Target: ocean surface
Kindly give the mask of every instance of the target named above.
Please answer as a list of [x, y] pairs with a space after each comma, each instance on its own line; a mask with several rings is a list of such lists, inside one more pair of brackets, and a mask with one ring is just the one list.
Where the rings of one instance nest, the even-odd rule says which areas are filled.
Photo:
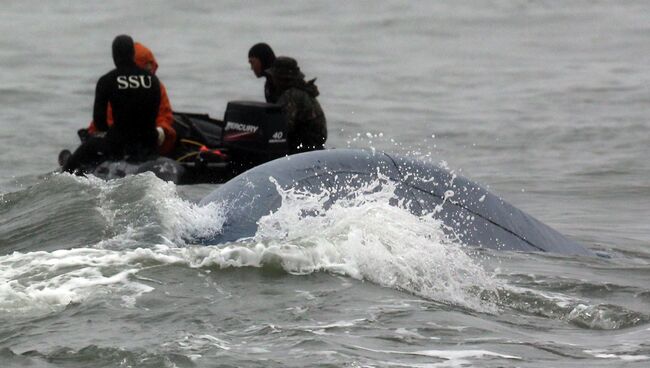
[[[646, 1], [541, 0], [431, 1], [305, 1], [284, 3], [261, 1], [5, 1], [0, 6], [0, 367], [649, 367], [650, 355], [650, 3]], [[109, 182], [57, 173], [57, 153], [77, 146], [76, 130], [90, 122], [95, 82], [112, 67], [110, 48], [113, 37], [126, 32], [153, 50], [175, 111], [208, 113], [220, 119], [229, 100], [262, 100], [263, 80], [255, 79], [247, 63], [248, 48], [256, 42], [267, 41], [279, 55], [295, 56], [307, 78], [317, 77], [321, 102], [329, 122], [329, 148], [368, 148], [432, 160], [489, 188], [492, 192], [605, 257], [585, 257], [481, 251], [445, 240], [439, 223], [389, 205], [391, 194], [372, 196], [351, 207], [334, 206], [306, 225], [297, 215], [308, 198], [286, 197], [277, 214], [295, 221], [281, 221], [283, 236], [258, 238], [233, 243], [203, 245], [195, 240], [220, 233], [225, 209], [219, 204], [197, 205], [216, 185], [176, 186], [146, 174]]]

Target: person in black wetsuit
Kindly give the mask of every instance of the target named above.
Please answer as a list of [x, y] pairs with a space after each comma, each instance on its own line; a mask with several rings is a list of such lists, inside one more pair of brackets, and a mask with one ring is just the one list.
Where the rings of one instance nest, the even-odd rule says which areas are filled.
[[[156, 76], [147, 71], [136, 66], [134, 59], [134, 44], [132, 38], [126, 35], [120, 35], [115, 38], [112, 45], [112, 55], [116, 68], [101, 77], [97, 83], [93, 113], [93, 120], [98, 132], [106, 132], [104, 136], [100, 134], [87, 139], [69, 158], [63, 167], [63, 171], [74, 172], [83, 164], [97, 164], [108, 159], [118, 160], [125, 158], [132, 160], [144, 160], [156, 154], [158, 134], [156, 130], [156, 120], [160, 103], [160, 83]], [[114, 123], [109, 129], [107, 122], [107, 109], [109, 102], [112, 108]]]
[[272, 66], [276, 58], [273, 50], [267, 43], [257, 43], [249, 49], [248, 57], [252, 72], [253, 71], [257, 78], [265, 77], [266, 79], [264, 90], [266, 103], [276, 103], [279, 96], [276, 92], [272, 82], [272, 78], [267, 75], [265, 71]]
[[272, 80], [278, 94], [277, 103], [282, 106], [283, 112], [287, 120], [287, 132], [290, 154], [323, 149], [327, 138], [327, 124], [325, 115], [317, 98], [319, 91], [315, 83], [316, 78], [306, 82], [304, 76], [299, 67], [296, 60], [290, 57], [278, 56], [272, 66], [266, 72]]

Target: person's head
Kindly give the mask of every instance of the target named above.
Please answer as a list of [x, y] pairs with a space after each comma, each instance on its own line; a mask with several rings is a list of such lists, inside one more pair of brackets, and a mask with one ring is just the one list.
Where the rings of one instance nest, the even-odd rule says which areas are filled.
[[290, 57], [282, 56], [278, 56], [275, 60], [272, 66], [265, 71], [268, 75], [272, 77], [274, 85], [281, 91], [289, 87], [293, 83], [303, 80], [304, 74], [301, 72], [296, 60]]
[[150, 49], [136, 41], [134, 45], [135, 53], [134, 59], [137, 66], [148, 71], [153, 74], [155, 74], [158, 68], [158, 65], [154, 56]]
[[258, 43], [251, 47], [248, 54], [248, 58], [251, 69], [255, 74], [259, 78], [263, 76], [265, 70], [271, 67], [276, 58], [274, 53], [270, 46], [265, 43]]
[[127, 35], [119, 35], [113, 40], [112, 47], [112, 54], [114, 62], [116, 67], [132, 65], [134, 64], [134, 45], [133, 41], [131, 37]]

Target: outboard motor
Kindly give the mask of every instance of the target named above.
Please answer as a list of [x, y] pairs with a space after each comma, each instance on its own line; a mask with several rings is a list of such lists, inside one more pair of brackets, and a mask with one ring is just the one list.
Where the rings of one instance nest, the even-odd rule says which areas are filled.
[[230, 153], [234, 159], [233, 164], [237, 165], [236, 170], [246, 169], [270, 160], [284, 156], [288, 154], [287, 130], [287, 122], [280, 105], [248, 101], [230, 101], [228, 105], [224, 116], [223, 145]]
[[248, 101], [233, 101], [228, 103], [223, 122], [212, 118], [206, 114], [198, 114], [174, 112], [174, 128], [177, 134], [177, 140], [174, 152], [169, 156], [179, 162], [186, 168], [182, 183], [211, 182], [223, 182], [255, 166], [288, 154], [287, 123], [280, 105]]

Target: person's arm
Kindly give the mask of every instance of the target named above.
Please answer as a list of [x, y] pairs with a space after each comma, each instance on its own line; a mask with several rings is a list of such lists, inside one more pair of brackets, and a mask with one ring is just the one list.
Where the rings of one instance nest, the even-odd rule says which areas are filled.
[[109, 127], [107, 121], [107, 107], [109, 102], [108, 93], [109, 86], [108, 85], [106, 75], [97, 82], [93, 112], [93, 120], [95, 127], [97, 131], [107, 131]]
[[[111, 104], [109, 103], [108, 102], [106, 115], [107, 117], [107, 124], [109, 128], [113, 125], [113, 121]], [[93, 135], [99, 132], [96, 126], [95, 125], [94, 121], [91, 121], [87, 129], [87, 133]]]
[[293, 95], [290, 91], [286, 91], [278, 100], [278, 104], [281, 104], [283, 112], [287, 120], [287, 134], [290, 135], [294, 133], [298, 114], [298, 107], [297, 102]]
[[172, 108], [167, 93], [166, 89], [162, 83], [160, 83], [160, 88], [161, 96], [160, 105], [156, 122], [156, 126], [164, 131], [164, 140], [159, 148], [159, 152], [162, 154], [170, 153], [173, 149], [176, 141], [176, 132], [173, 126], [173, 119]]

